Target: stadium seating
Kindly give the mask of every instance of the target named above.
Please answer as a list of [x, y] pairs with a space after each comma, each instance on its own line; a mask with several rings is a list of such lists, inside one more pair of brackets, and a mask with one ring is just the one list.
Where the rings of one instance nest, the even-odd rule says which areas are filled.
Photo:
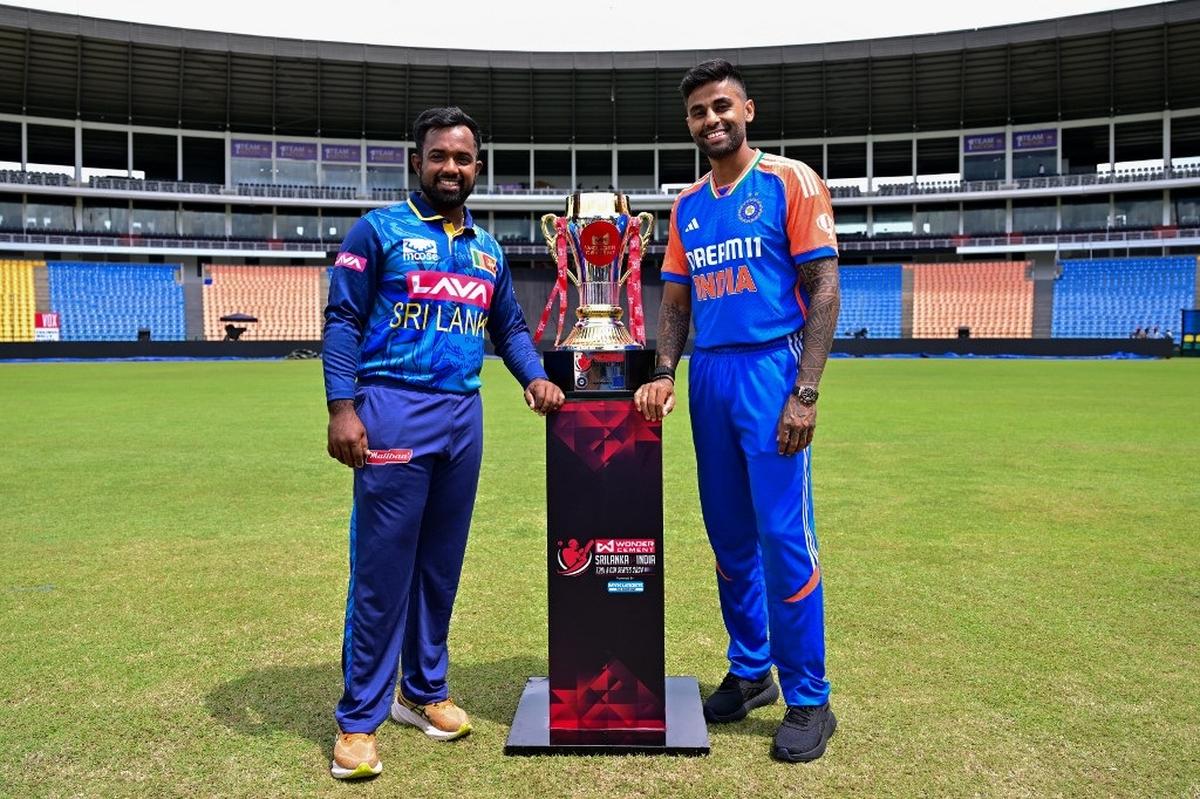
[[1138, 328], [1146, 329], [1158, 326], [1161, 333], [1171, 330], [1178, 342], [1181, 309], [1195, 307], [1197, 261], [1193, 256], [1085, 260], [1066, 260], [1061, 263], [1061, 274], [1054, 286], [1052, 336], [1070, 338], [1086, 337], [1127, 338]]
[[938, 338], [955, 337], [960, 326], [970, 327], [971, 337], [990, 338], [1028, 338], [1032, 336], [1033, 284], [1027, 275], [1030, 263], [1022, 262], [963, 263], [955, 264], [919, 264], [913, 266], [913, 338]]
[[234, 326], [246, 328], [239, 338], [246, 340], [317, 340], [321, 338], [323, 299], [321, 295], [321, 267], [301, 267], [214, 265], [207, 268], [203, 290], [204, 308], [204, 333], [207, 340], [225, 339], [227, 322], [220, 321], [221, 316], [232, 314], [247, 314], [256, 318], [258, 322], [236, 322]]
[[65, 341], [136, 341], [140, 329], [149, 329], [152, 340], [184, 340], [186, 332], [183, 293], [179, 265], [66, 262], [52, 262], [48, 265], [51, 308], [61, 314], [61, 338]]
[[898, 265], [841, 267], [839, 271], [841, 290], [841, 308], [835, 335], [849, 338], [865, 328], [867, 337], [878, 338], [899, 338], [901, 331], [902, 267]]
[[34, 315], [36, 310], [34, 271], [35, 266], [44, 266], [41, 262], [0, 259], [0, 341], [32, 341], [34, 337]]

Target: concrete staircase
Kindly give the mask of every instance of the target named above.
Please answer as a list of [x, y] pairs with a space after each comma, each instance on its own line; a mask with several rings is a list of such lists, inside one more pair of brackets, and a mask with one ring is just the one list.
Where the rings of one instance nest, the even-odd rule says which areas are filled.
[[33, 271], [35, 294], [35, 303], [36, 311], [40, 313], [49, 312], [54, 310], [51, 306], [51, 300], [48, 277], [49, 269], [43, 265], [35, 267]]
[[902, 266], [902, 296], [900, 337], [905, 338], [911, 338], [913, 327], [913, 287], [914, 281], [912, 267]]
[[1050, 338], [1052, 333], [1054, 285], [1061, 271], [1055, 253], [1035, 253], [1032, 258], [1032, 264], [1028, 274], [1033, 283], [1032, 338]]
[[197, 269], [194, 262], [181, 265], [181, 276], [184, 294], [185, 312], [185, 338], [190, 341], [204, 339], [203, 284], [203, 276], [196, 273], [204, 269]]

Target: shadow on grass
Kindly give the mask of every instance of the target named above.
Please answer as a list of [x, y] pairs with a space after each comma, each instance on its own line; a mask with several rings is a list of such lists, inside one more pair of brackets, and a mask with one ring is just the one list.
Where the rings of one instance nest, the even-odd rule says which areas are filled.
[[[339, 662], [331, 658], [330, 663], [301, 666], [273, 666], [254, 670], [218, 686], [205, 697], [205, 707], [212, 717], [229, 729], [247, 736], [265, 736], [282, 732], [326, 747], [336, 731], [333, 709], [341, 694], [342, 676]], [[545, 660], [529, 656], [519, 656], [486, 663], [452, 664], [450, 677], [452, 697], [473, 716], [505, 725], [510, 725], [527, 678], [546, 674]]]

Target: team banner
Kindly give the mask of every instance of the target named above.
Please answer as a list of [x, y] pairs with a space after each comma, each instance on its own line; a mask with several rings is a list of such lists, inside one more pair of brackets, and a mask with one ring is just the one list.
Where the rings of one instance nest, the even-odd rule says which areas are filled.
[[249, 140], [233, 139], [231, 143], [231, 154], [233, 158], [271, 159], [272, 155], [272, 142], [263, 140]]
[[1058, 145], [1058, 132], [1055, 128], [1029, 131], [1013, 131], [1012, 136], [1012, 150], [1020, 150], [1055, 149]]
[[963, 136], [963, 152], [967, 154], [1001, 152], [1005, 151], [1005, 137], [1003, 133], [971, 135]]
[[404, 148], [383, 146], [368, 146], [367, 151], [367, 162], [370, 164], [391, 165], [404, 165], [405, 161]]
[[332, 144], [322, 144], [322, 162], [355, 163], [360, 163], [362, 151], [360, 145]]
[[317, 160], [317, 145], [314, 143], [302, 142], [276, 142], [276, 158], [287, 160], [312, 161]]

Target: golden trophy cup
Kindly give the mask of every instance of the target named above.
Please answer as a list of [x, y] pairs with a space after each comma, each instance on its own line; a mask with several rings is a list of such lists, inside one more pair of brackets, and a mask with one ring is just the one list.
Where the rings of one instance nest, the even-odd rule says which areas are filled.
[[[541, 220], [541, 230], [558, 269], [558, 277], [535, 334], [535, 341], [540, 340], [556, 297], [559, 301], [559, 314], [555, 348], [581, 351], [612, 351], [643, 348], [646, 340], [641, 294], [641, 258], [653, 233], [654, 215], [644, 212], [633, 215], [626, 195], [612, 192], [577, 192], [568, 196], [565, 215], [545, 214]], [[566, 311], [568, 281], [578, 287], [579, 301], [576, 313], [577, 320], [565, 340], [560, 342]], [[620, 289], [623, 284], [627, 288], [629, 311], [629, 328], [622, 321], [624, 311], [621, 305]]]

